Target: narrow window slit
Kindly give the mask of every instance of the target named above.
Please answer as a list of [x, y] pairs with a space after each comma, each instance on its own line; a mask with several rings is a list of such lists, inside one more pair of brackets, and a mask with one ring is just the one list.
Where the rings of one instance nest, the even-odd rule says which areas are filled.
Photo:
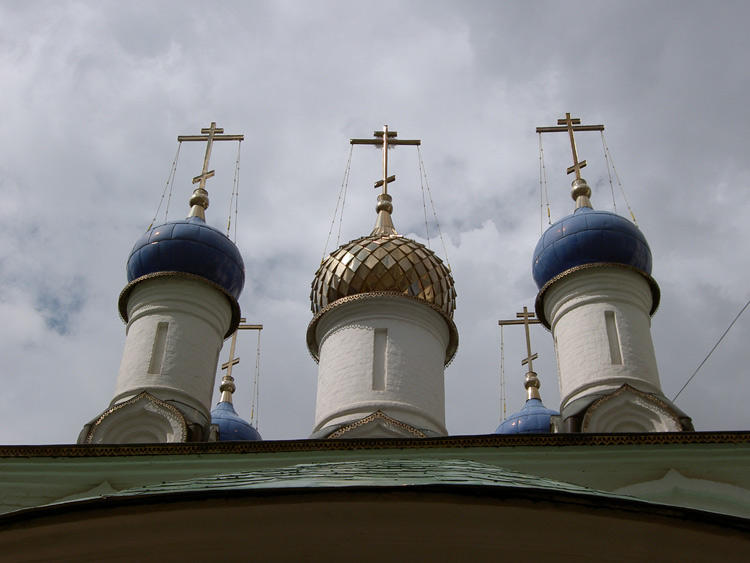
[[605, 311], [605, 321], [610, 353], [611, 363], [615, 365], [623, 365], [620, 341], [614, 311]]
[[149, 374], [160, 374], [162, 370], [162, 366], [166, 350], [166, 345], [168, 329], [169, 324], [166, 322], [159, 322], [157, 325], [155, 339], [148, 371]]
[[386, 390], [386, 360], [387, 338], [387, 329], [375, 329], [374, 334], [373, 363], [372, 390]]

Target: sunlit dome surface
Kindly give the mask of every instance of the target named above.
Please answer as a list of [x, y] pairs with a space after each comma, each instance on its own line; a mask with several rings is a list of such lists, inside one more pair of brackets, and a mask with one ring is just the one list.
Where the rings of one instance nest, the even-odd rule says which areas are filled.
[[527, 400], [523, 408], [518, 412], [513, 414], [504, 421], [500, 425], [495, 432], [497, 434], [515, 434], [538, 433], [550, 433], [551, 429], [551, 417], [559, 415], [560, 413], [544, 406], [540, 399], [532, 398]]
[[397, 234], [376, 234], [351, 241], [328, 256], [318, 270], [312, 283], [311, 299], [313, 315], [327, 306], [344, 297], [366, 293], [383, 292], [396, 292], [415, 297], [434, 305], [451, 318], [455, 309], [456, 293], [452, 276], [440, 258], [422, 244]]
[[567, 216], [550, 226], [539, 241], [535, 249], [532, 270], [534, 279], [539, 289], [557, 276], [577, 266], [600, 263], [607, 264], [618, 264], [634, 268], [650, 276], [652, 267], [652, 255], [645, 237], [635, 224], [621, 216], [607, 211], [598, 211], [588, 207], [580, 207], [572, 214]]
[[127, 263], [128, 283], [148, 274], [163, 272], [179, 272], [199, 276], [220, 286], [236, 299], [240, 296], [244, 285], [245, 272], [243, 259], [235, 244], [226, 236], [217, 229], [206, 224], [204, 220], [198, 217], [189, 217], [188, 219], [173, 221], [157, 226], [143, 234], [134, 246]]
[[220, 441], [256, 441], [262, 439], [260, 435], [256, 429], [237, 414], [231, 402], [225, 401], [221, 401], [211, 413], [211, 423], [219, 426]]

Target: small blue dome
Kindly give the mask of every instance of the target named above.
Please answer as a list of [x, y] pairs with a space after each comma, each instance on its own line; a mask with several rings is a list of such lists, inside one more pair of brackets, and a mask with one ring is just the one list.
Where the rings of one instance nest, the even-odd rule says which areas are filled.
[[572, 214], [554, 223], [544, 234], [535, 248], [532, 271], [534, 279], [539, 289], [556, 276], [574, 267], [586, 264], [602, 263], [619, 264], [635, 268], [650, 276], [652, 267], [652, 255], [645, 237], [636, 226], [625, 218], [611, 212], [594, 210], [589, 207], [580, 207]]
[[150, 230], [143, 234], [134, 246], [127, 263], [128, 283], [145, 275], [161, 272], [181, 272], [199, 276], [217, 284], [237, 299], [242, 292], [245, 277], [244, 264], [240, 252], [232, 241], [218, 230], [206, 224], [202, 218], [191, 217], [183, 220], [171, 221]]
[[262, 440], [261, 436], [255, 428], [237, 415], [232, 403], [225, 401], [221, 401], [211, 413], [211, 423], [219, 426], [220, 433], [219, 437], [220, 441], [255, 441]]
[[546, 408], [540, 399], [531, 398], [527, 400], [523, 408], [518, 412], [512, 415], [502, 422], [495, 432], [495, 434], [520, 434], [543, 433], [550, 433], [551, 425], [551, 417], [559, 415], [560, 413], [551, 409]]

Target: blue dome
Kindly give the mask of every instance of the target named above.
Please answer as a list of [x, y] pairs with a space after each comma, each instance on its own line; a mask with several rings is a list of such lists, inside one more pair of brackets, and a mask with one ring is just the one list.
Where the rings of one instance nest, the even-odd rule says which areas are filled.
[[544, 406], [541, 400], [532, 398], [527, 400], [523, 408], [502, 422], [495, 432], [497, 434], [519, 434], [542, 433], [550, 433], [551, 423], [551, 417], [559, 415], [560, 413]]
[[127, 263], [128, 283], [145, 275], [161, 272], [181, 272], [199, 276], [220, 286], [236, 299], [241, 295], [244, 284], [244, 263], [239, 251], [233, 242], [218, 230], [206, 224], [203, 219], [195, 217], [182, 220], [172, 221], [156, 227], [143, 234], [134, 246]]
[[645, 237], [637, 227], [625, 218], [611, 212], [594, 210], [589, 207], [580, 207], [572, 214], [554, 223], [544, 234], [535, 248], [532, 271], [534, 279], [539, 289], [543, 288], [550, 280], [574, 267], [589, 264], [602, 263], [619, 264], [635, 268], [650, 276], [652, 267], [652, 255]]
[[238, 416], [232, 404], [227, 401], [221, 401], [211, 413], [211, 423], [219, 426], [220, 433], [219, 437], [220, 441], [257, 441], [262, 439], [257, 430], [247, 422]]

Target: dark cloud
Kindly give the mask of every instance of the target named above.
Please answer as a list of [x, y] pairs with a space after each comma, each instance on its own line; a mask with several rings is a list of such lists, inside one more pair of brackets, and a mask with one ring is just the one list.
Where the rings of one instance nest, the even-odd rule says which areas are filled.
[[[540, 212], [538, 140], [533, 127], [552, 124], [568, 110], [588, 123], [603, 123], [620, 180], [654, 255], [654, 275], [663, 289], [662, 305], [653, 320], [653, 335], [665, 393], [675, 394], [747, 300], [748, 245], [743, 244], [748, 205], [748, 37], [744, 28], [750, 14], [747, 3], [621, 2], [384, 2], [368, 5], [345, 2], [186, 2], [6, 3], [0, 7], [0, 105], [3, 109], [0, 181], [5, 216], [0, 228], [0, 312], [6, 320], [0, 350], [4, 359], [2, 419], [8, 423], [24, 415], [13, 402], [35, 384], [37, 412], [44, 413], [22, 431], [0, 436], [2, 442], [73, 442], [82, 424], [109, 405], [125, 337], [116, 309], [128, 253], [155, 213], [181, 134], [191, 134], [215, 120], [229, 132], [244, 133], [237, 238], [249, 271], [242, 312], [262, 324], [260, 428], [265, 438], [304, 438], [312, 427], [317, 367], [306, 350], [304, 336], [309, 318], [309, 285], [322, 254], [349, 154], [348, 138], [369, 136], [386, 122], [403, 137], [422, 139], [422, 153], [458, 290], [459, 353], [445, 376], [449, 429], [459, 434], [493, 431], [500, 419], [500, 340], [497, 322], [532, 304], [536, 291], [530, 276], [531, 254], [546, 220], [544, 200]], [[742, 412], [747, 399], [743, 371], [750, 326], [743, 317], [677, 402], [702, 428], [747, 428]], [[380, 176], [378, 153], [362, 149], [354, 150], [340, 243], [368, 233], [375, 219], [373, 181]], [[400, 146], [393, 154], [395, 223], [402, 232], [426, 236], [416, 152]], [[568, 146], [565, 136], [544, 138], [547, 187], [553, 220], [571, 212]], [[217, 146], [212, 158], [210, 222], [222, 230], [226, 224], [237, 147]], [[613, 209], [601, 140], [596, 134], [578, 139], [597, 208]], [[203, 162], [201, 146], [182, 146], [170, 207], [170, 219], [186, 214], [191, 181]], [[508, 412], [522, 405], [521, 339], [505, 332]], [[545, 402], [558, 402], [551, 336], [541, 328], [534, 335]], [[247, 342], [238, 379], [238, 410], [248, 418], [253, 342]], [[36, 364], [28, 366], [29, 349], [36, 353]], [[618, 193], [618, 212], [628, 214]]]

